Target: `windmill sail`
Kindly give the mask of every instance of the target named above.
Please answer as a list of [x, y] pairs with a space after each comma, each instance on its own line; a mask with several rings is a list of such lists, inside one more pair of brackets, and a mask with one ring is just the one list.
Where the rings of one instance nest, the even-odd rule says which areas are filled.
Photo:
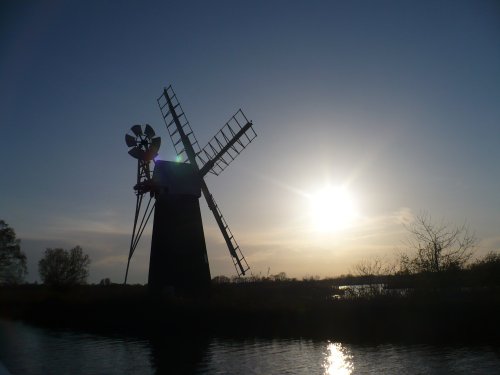
[[199, 159], [203, 160], [203, 166], [200, 174], [205, 175], [208, 171], [218, 176], [257, 136], [252, 126], [240, 108], [235, 115], [227, 122], [202, 150], [201, 157], [199, 154]]
[[[229, 250], [233, 264], [236, 270], [238, 276], [244, 276], [250, 268], [241, 250], [239, 245], [236, 240], [229, 227], [213, 197], [207, 190], [209, 197], [208, 199], [206, 194], [205, 196], [208, 204], [213, 213], [220, 228]], [[202, 192], [203, 190], [203, 184], [202, 186]]]
[[169, 86], [157, 100], [164, 120], [180, 161], [189, 162], [199, 173], [201, 189], [209, 207], [213, 214], [228, 247], [234, 265], [238, 275], [245, 275], [249, 267], [221, 212], [208, 189], [203, 177], [209, 170], [216, 175], [226, 168], [235, 158], [257, 135], [252, 128], [252, 123], [247, 120], [241, 109], [232, 117], [208, 144], [202, 152], [181, 106], [171, 86]]
[[159, 106], [170, 137], [177, 155], [177, 162], [191, 162], [187, 153], [186, 149], [182, 140], [181, 133], [176, 123], [178, 120], [180, 128], [187, 137], [191, 145], [193, 150], [196, 155], [200, 154], [201, 150], [198, 142], [183, 110], [171, 86], [169, 86], [157, 100]]

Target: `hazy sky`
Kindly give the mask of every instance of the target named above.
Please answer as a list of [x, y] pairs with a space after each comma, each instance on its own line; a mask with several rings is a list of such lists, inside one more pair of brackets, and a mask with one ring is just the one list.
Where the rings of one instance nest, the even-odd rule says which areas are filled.
[[[498, 1], [161, 1], [1, 1], [0, 9], [0, 156], [2, 163], [0, 190], [0, 217], [15, 229], [29, 260], [29, 281], [38, 279], [37, 263], [46, 247], [72, 247], [79, 244], [92, 256], [91, 283], [108, 276], [117, 283], [123, 280], [133, 219], [136, 163], [127, 153], [124, 135], [134, 123], [150, 123], [162, 138], [161, 158], [172, 160], [175, 156], [156, 102], [164, 86], [172, 84], [202, 146], [241, 106], [259, 136], [220, 177], [208, 176], [208, 184], [255, 274], [286, 272], [290, 276], [347, 274], [356, 261], [376, 256], [391, 258], [402, 247], [405, 234], [403, 223], [424, 210], [436, 219], [459, 225], [466, 221], [479, 239], [478, 253], [500, 249], [500, 6]], [[333, 232], [319, 232], [314, 225], [308, 196], [328, 185], [345, 187], [356, 203], [357, 214], [348, 227]], [[235, 273], [216, 223], [203, 200], [202, 210], [212, 275]], [[146, 234], [131, 263], [130, 282], [146, 282], [150, 235]]]

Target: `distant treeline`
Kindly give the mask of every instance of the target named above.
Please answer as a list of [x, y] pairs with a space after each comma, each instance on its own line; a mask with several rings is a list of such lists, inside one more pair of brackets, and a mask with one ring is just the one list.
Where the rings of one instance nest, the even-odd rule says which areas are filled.
[[[275, 275], [263, 276], [252, 276], [244, 278], [220, 276], [216, 276], [211, 280], [215, 284], [242, 283], [267, 283], [286, 282], [323, 284], [333, 286], [372, 285], [383, 285], [386, 289], [409, 288], [472, 287], [500, 287], [500, 254], [491, 252], [483, 258], [469, 264], [463, 268], [451, 268], [438, 272], [419, 272], [413, 273], [400, 271], [384, 273], [383, 270], [391, 269], [387, 267], [367, 267], [365, 262], [363, 267], [358, 267], [357, 274], [350, 274], [333, 277], [320, 278], [319, 276], [307, 276], [301, 279], [287, 277], [286, 273], [282, 272]], [[372, 262], [379, 262], [379, 259]]]

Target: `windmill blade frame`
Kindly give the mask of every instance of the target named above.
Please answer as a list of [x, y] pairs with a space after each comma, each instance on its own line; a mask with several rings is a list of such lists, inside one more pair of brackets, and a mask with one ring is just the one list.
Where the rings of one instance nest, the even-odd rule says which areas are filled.
[[201, 149], [182, 107], [179, 102], [175, 93], [171, 85], [165, 88], [161, 96], [156, 99], [161, 112], [163, 120], [167, 128], [167, 131], [170, 137], [176, 153], [178, 162], [188, 162], [196, 164], [196, 161], [190, 160], [180, 134], [179, 129], [185, 134], [196, 156], [201, 153]]
[[234, 159], [258, 136], [253, 128], [253, 124], [248, 120], [240, 108], [226, 123], [207, 144], [202, 150], [202, 154], [208, 161], [201, 167], [201, 174], [204, 175], [209, 172], [218, 176]]
[[[190, 162], [199, 174], [201, 190], [209, 207], [212, 212], [226, 243], [233, 261], [238, 276], [244, 275], [250, 269], [243, 254], [213, 197], [208, 188], [203, 178], [207, 170], [212, 170], [216, 162], [232, 150], [235, 154], [229, 162], [221, 162], [224, 167], [218, 167], [222, 171], [256, 136], [256, 132], [251, 133], [246, 142], [239, 143], [241, 137], [251, 128], [252, 123], [247, 120], [241, 109], [223, 127], [234, 133], [233, 128], [228, 124], [232, 119], [239, 125], [236, 115], [241, 115], [246, 121], [243, 126], [239, 126], [240, 130], [229, 139], [222, 129], [219, 132], [226, 141], [217, 148], [222, 140], [216, 137], [216, 145], [210, 146], [210, 152], [208, 148], [204, 155], [214, 157], [209, 160], [204, 160], [198, 142], [173, 89], [171, 85], [164, 89], [162, 94], [157, 100], [160, 110], [178, 157], [183, 158], [182, 162]], [[211, 165], [202, 170], [196, 161], [199, 160], [201, 166]], [[236, 143], [242, 148], [237, 148]]]

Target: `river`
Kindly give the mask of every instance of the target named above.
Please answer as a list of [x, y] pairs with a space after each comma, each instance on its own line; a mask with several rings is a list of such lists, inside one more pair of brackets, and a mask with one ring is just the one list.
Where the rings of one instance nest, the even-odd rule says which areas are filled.
[[178, 337], [164, 337], [160, 339], [142, 339], [120, 336], [113, 337], [41, 328], [6, 320], [0, 320], [0, 374], [76, 374], [288, 374], [500, 374], [500, 348], [492, 346], [462, 346], [404, 345], [363, 345], [335, 342], [327, 340], [295, 339], [237, 339]]

